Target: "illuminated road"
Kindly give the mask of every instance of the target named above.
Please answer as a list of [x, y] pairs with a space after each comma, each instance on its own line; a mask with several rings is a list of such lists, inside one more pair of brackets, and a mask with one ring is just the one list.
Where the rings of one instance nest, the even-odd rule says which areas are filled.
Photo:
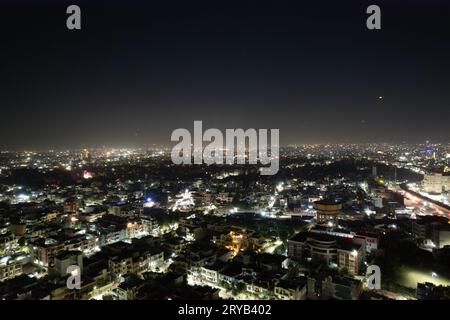
[[450, 217], [450, 210], [447, 206], [431, 199], [429, 199], [423, 196], [416, 192], [410, 190], [405, 186], [401, 186], [401, 190], [397, 192], [399, 192], [404, 196], [412, 201], [414, 205], [420, 208], [420, 206], [433, 209], [436, 213], [436, 215]]
[[283, 242], [279, 239], [277, 239], [277, 240], [273, 242], [263, 250], [265, 253], [274, 254], [275, 251], [277, 247], [283, 244]]
[[450, 286], [450, 279], [441, 276], [436, 274], [432, 274], [432, 271], [426, 272], [414, 269], [403, 267], [400, 272], [401, 276], [400, 284], [404, 285], [404, 286], [412, 288], [416, 288], [418, 283], [430, 282], [436, 285]]

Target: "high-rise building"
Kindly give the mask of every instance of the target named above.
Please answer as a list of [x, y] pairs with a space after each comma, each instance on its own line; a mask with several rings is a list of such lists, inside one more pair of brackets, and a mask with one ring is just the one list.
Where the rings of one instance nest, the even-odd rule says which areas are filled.
[[375, 178], [377, 177], [377, 166], [373, 165], [375, 166], [372, 166], [372, 177]]

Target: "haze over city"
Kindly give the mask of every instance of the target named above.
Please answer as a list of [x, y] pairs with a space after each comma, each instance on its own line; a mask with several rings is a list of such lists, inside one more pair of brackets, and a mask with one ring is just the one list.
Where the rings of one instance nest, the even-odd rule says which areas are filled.
[[43, 1], [27, 4], [7, 1], [2, 9], [3, 50], [0, 54], [4, 64], [1, 78], [3, 115], [0, 120], [1, 149], [55, 149], [109, 146], [134, 147], [170, 144], [170, 134], [175, 128], [191, 127], [194, 120], [202, 120], [207, 128], [279, 128], [281, 145], [309, 143], [408, 142], [447, 142], [450, 137], [446, 122], [449, 116], [450, 46], [447, 32], [450, 22], [445, 17], [449, 4], [444, 1], [409, 1], [407, 5], [400, 1], [382, 1], [382, 29], [373, 31], [365, 27], [367, 1], [351, 1], [302, 3], [298, 1], [201, 1], [175, 2], [160, 1], [124, 3], [119, 1], [77, 1], [82, 10], [82, 29], [77, 32], [68, 31], [65, 25], [67, 1]]

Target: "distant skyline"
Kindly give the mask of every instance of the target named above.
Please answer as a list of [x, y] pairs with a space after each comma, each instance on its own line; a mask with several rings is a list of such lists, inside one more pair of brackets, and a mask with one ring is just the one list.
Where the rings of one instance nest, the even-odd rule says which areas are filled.
[[[450, 2], [437, 0], [425, 1], [315, 1], [311, 3], [291, 0], [271, 1], [99, 1], [58, 1], [43, 0], [25, 4], [7, 0], [0, 11], [0, 23], [3, 48], [0, 52], [2, 67], [0, 99], [0, 150], [24, 150], [71, 149], [87, 147], [148, 147], [154, 144], [170, 146], [170, 133], [177, 128], [192, 129], [194, 120], [202, 120], [205, 128], [280, 128], [280, 145], [323, 143], [405, 142], [413, 143], [450, 142], [449, 118], [450, 112]], [[70, 4], [80, 5], [82, 12], [82, 29], [77, 31], [66, 30], [66, 7]], [[366, 7], [371, 4], [380, 5], [382, 12], [382, 30], [371, 31], [366, 28]]]
[[[19, 149], [21, 148], [9, 149], [1, 149], [0, 153], [22, 153], [22, 152], [26, 153], [31, 152], [35, 153], [58, 152], [80, 152], [84, 150], [97, 151], [125, 150], [136, 151], [145, 151], [165, 149], [171, 151], [176, 142], [165, 145], [159, 144], [150, 144], [136, 146], [112, 145], [94, 146], [84, 145], [84, 146], [49, 148], [27, 148]], [[332, 146], [330, 147], [362, 146], [366, 147], [375, 146], [422, 146], [425, 148], [429, 148], [437, 145], [443, 147], [450, 144], [450, 142], [423, 141], [425, 142], [410, 143], [404, 142], [375, 142], [353, 143], [315, 143], [291, 144], [281, 145], [281, 152], [286, 151], [286, 149], [298, 147], [298, 148], [307, 147]], [[205, 147], [209, 142], [204, 142], [203, 147]], [[441, 151], [446, 149], [440, 149]]]

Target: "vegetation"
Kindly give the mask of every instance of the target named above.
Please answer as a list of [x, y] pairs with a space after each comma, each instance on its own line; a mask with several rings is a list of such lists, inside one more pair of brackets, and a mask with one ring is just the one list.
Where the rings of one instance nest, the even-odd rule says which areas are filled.
[[406, 238], [401, 232], [389, 232], [382, 241], [384, 249], [384, 256], [378, 256], [374, 258], [373, 263], [379, 266], [382, 271], [382, 281], [383, 285], [386, 289], [410, 295], [412, 294], [411, 289], [400, 285], [404, 279], [406, 270], [410, 269], [429, 274], [431, 270], [439, 272], [440, 275], [448, 277], [449, 271], [450, 250], [442, 250], [435, 255], [429, 251], [421, 249], [410, 239]]
[[236, 296], [237, 295], [245, 291], [246, 290], [246, 286], [245, 283], [241, 282], [236, 282], [238, 283], [234, 283], [232, 289], [232, 294]]

